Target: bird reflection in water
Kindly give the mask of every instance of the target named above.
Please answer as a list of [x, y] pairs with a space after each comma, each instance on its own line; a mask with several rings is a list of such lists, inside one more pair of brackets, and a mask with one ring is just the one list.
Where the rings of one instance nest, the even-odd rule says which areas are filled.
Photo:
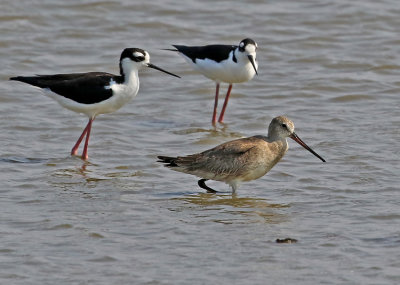
[[176, 201], [185, 202], [184, 206], [180, 203], [178, 208], [170, 208], [171, 211], [183, 212], [190, 211], [195, 212], [195, 218], [199, 218], [213, 221], [219, 223], [229, 224], [238, 223], [272, 223], [272, 224], [284, 222], [288, 219], [287, 215], [280, 213], [280, 209], [291, 207], [287, 204], [283, 204], [269, 203], [266, 199], [247, 197], [239, 197], [234, 194], [224, 194], [198, 193], [170, 199]]

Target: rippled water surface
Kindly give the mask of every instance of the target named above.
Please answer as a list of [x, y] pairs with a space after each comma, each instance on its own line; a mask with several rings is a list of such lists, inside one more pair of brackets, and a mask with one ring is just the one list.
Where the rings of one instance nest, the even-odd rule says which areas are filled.
[[[0, 12], [0, 115], [0, 178], [0, 284], [400, 284], [400, 196], [399, 192], [400, 90], [400, 2], [394, 0], [370, 1], [216, 1], [16, 1], [2, 0]], [[153, 63], [183, 77], [177, 79], [154, 70], [143, 70], [139, 95], [121, 110], [109, 115], [99, 116], [94, 122], [87, 163], [68, 154], [86, 123], [86, 117], [66, 110], [34, 88], [22, 83], [8, 81], [9, 76], [94, 71], [118, 72], [118, 57], [124, 47], [140, 47], [149, 51]], [[286, 115], [294, 121], [298, 135], [328, 161], [324, 164], [292, 141], [291, 148], [283, 160], [263, 178], [242, 185], [235, 197], [226, 184], [210, 181], [210, 186], [223, 191], [217, 195], [205, 193], [197, 185], [196, 177], [171, 171], [156, 163], [156, 155], [191, 154], [240, 137], [266, 133], [267, 125], [276, 115]], [[164, 49], [174, 44], [202, 45], [212, 43], [237, 44], [248, 36], [258, 42], [259, 75], [250, 82], [234, 85], [224, 124], [214, 129], [210, 124], [215, 84], [193, 71], [181, 57]], [[274, 241], [289, 237], [298, 243], [279, 244]]]

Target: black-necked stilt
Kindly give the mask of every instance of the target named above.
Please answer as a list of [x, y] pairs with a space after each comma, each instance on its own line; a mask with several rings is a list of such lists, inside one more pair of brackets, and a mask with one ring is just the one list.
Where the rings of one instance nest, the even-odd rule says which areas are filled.
[[216, 83], [216, 90], [214, 108], [212, 120], [212, 124], [215, 126], [216, 122], [218, 99], [220, 82], [224, 82], [229, 83], [229, 85], [222, 110], [218, 120], [219, 123], [223, 122], [225, 112], [231, 91], [233, 83], [239, 83], [251, 80], [255, 74], [258, 74], [258, 65], [256, 59], [257, 44], [253, 39], [246, 38], [240, 42], [239, 46], [231, 45], [217, 45], [195, 46], [173, 45], [177, 50], [172, 49], [173, 51], [177, 51], [197, 70], [205, 76], [215, 81]]
[[165, 163], [167, 167], [173, 170], [190, 174], [203, 178], [198, 181], [199, 186], [209, 192], [217, 192], [206, 185], [204, 181], [211, 180], [222, 181], [228, 184], [232, 187], [232, 191], [234, 194], [241, 182], [248, 181], [260, 178], [272, 169], [273, 166], [278, 163], [287, 151], [289, 147], [286, 138], [290, 137], [325, 163], [325, 160], [315, 152], [298, 137], [294, 131], [294, 124], [286, 117], [280, 116], [273, 119], [269, 125], [268, 136], [261, 136], [261, 135], [229, 141], [213, 148], [200, 153], [181, 157], [176, 157], [158, 156], [160, 162]]
[[81, 159], [88, 160], [88, 155], [87, 151], [92, 123], [97, 115], [116, 111], [136, 96], [139, 89], [139, 83], [138, 70], [145, 66], [156, 69], [174, 76], [179, 77], [150, 63], [150, 56], [147, 51], [137, 48], [127, 48], [122, 51], [119, 64], [120, 70], [120, 75], [116, 75], [103, 72], [73, 73], [69, 74], [41, 75], [27, 77], [23, 76], [12, 77], [10, 80], [15, 80], [30, 84], [34, 86], [42, 88], [46, 95], [54, 99], [64, 107], [76, 112], [85, 114], [89, 117], [89, 121], [78, 140], [71, 151], [71, 155], [76, 155], [80, 144], [86, 135], [85, 143]]

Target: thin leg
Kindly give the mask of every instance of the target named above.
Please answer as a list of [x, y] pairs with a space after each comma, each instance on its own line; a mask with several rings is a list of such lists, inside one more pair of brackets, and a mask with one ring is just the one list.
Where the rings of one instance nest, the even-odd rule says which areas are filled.
[[218, 122], [221, 123], [223, 122], [224, 116], [224, 115], [228, 102], [231, 92], [232, 88], [232, 84], [230, 84], [226, 95], [222, 110], [220, 114], [220, 116]]
[[208, 193], [217, 193], [217, 191], [209, 187], [205, 184], [205, 181], [209, 180], [207, 179], [200, 179], [198, 182], [199, 187], [203, 188], [203, 189], [207, 190]]
[[85, 143], [82, 155], [82, 159], [85, 160], [89, 159], [88, 158], [88, 144], [90, 136], [91, 129], [92, 123], [94, 119], [95, 118], [90, 118], [89, 120], [87, 132]]
[[216, 90], [215, 99], [213, 115], [212, 119], [212, 123], [215, 127], [216, 123], [217, 109], [218, 104], [219, 88], [220, 84], [218, 83], [216, 83]]
[[86, 126], [81, 135], [74, 146], [71, 151], [71, 155], [77, 155], [78, 149], [81, 142], [85, 136], [88, 130], [89, 125], [90, 121], [90, 119], [88, 123]]
[[238, 187], [238, 184], [233, 184], [231, 185], [232, 189], [232, 195], [236, 195], [236, 191]]

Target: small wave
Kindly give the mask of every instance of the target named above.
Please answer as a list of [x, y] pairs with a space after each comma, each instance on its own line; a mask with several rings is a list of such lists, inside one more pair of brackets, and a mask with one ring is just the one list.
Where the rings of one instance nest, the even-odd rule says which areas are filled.
[[374, 96], [368, 95], [355, 94], [353, 95], [347, 95], [336, 97], [332, 99], [331, 100], [331, 101], [336, 102], [347, 102], [363, 100], [369, 100], [374, 99]]
[[0, 158], [0, 162], [9, 163], [26, 163], [30, 164], [39, 163], [45, 162], [47, 159], [38, 158], [34, 158], [16, 157], [8, 157], [4, 158]]

